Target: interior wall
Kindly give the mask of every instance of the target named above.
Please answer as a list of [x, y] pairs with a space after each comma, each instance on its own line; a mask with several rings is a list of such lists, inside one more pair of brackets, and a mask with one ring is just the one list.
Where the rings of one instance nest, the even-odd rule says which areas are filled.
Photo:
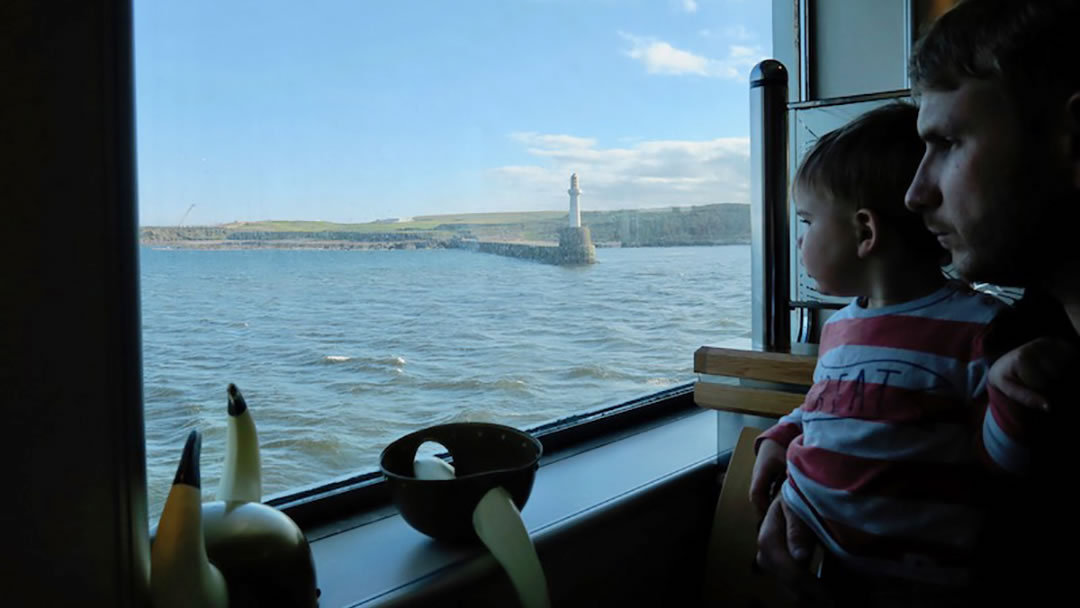
[[906, 69], [907, 53], [911, 43], [910, 8], [909, 2], [898, 0], [816, 0], [809, 2], [809, 23], [810, 64], [809, 81], [810, 99], [821, 99], [897, 90], [907, 88]]
[[4, 73], [3, 117], [6, 160], [2, 185], [7, 229], [3, 242], [3, 361], [0, 365], [0, 385], [4, 388], [5, 456], [3, 601], [4, 605], [65, 606], [130, 606], [145, 605], [148, 565], [137, 276], [130, 7], [129, 0], [57, 1], [7, 0], [0, 4], [0, 73]]

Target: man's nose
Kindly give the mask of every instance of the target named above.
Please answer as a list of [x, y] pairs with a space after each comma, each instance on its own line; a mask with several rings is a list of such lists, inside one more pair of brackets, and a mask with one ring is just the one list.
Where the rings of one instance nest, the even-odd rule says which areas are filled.
[[940, 191], [925, 162], [920, 164], [916, 174], [905, 195], [905, 207], [914, 212], [923, 212], [935, 207], [941, 203]]

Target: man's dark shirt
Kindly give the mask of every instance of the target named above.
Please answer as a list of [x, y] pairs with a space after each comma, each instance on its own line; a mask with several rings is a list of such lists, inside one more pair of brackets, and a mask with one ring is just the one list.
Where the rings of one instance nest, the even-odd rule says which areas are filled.
[[[1051, 409], [1032, 444], [1034, 449], [1030, 474], [1018, 477], [1000, 477], [989, 491], [990, 501], [989, 517], [979, 555], [979, 565], [975, 588], [978, 604], [988, 606], [1056, 605], [1069, 602], [1070, 592], [1080, 574], [1077, 570], [1080, 535], [1075, 532], [1080, 526], [1080, 507], [1072, 495], [1077, 468], [1074, 458], [1080, 452], [1072, 446], [1080, 437], [1078, 422], [1080, 373], [1079, 368], [1047, 394]], [[1013, 309], [1001, 315], [992, 327], [985, 346], [994, 358], [1036, 337], [1050, 336], [1060, 337], [1080, 348], [1080, 340], [1060, 303], [1043, 293], [1029, 289]]]

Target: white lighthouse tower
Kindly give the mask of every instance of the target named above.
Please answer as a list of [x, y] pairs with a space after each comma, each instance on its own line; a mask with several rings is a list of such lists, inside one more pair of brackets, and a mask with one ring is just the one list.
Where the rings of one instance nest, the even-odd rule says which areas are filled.
[[596, 262], [595, 247], [592, 242], [589, 228], [582, 225], [579, 198], [582, 192], [579, 186], [577, 173], [572, 173], [570, 181], [570, 188], [568, 192], [570, 197], [569, 226], [559, 229], [558, 263], [565, 264], [591, 264]]
[[569, 227], [574, 228], [581, 228], [581, 216], [579, 202], [579, 195], [583, 192], [579, 187], [577, 174], [573, 173], [570, 179], [570, 188], [568, 191], [570, 198], [569, 221]]

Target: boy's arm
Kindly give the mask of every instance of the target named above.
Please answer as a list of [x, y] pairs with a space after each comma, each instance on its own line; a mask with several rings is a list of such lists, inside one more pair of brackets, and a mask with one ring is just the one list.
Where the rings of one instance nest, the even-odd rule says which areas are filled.
[[750, 499], [760, 516], [764, 516], [775, 494], [775, 486], [786, 476], [786, 448], [795, 437], [802, 433], [802, 411], [801, 406], [791, 413], [779, 419], [778, 423], [761, 434], [755, 441], [756, 457], [750, 483]]
[[[774, 497], [777, 493], [779, 484], [786, 476], [787, 468], [786, 453], [788, 445], [803, 432], [803, 407], [806, 403], [805, 399], [803, 404], [790, 413], [780, 418], [776, 424], [764, 432], [756, 439], [754, 447], [757, 456], [751, 478], [750, 491], [750, 499], [760, 516], [765, 516]], [[831, 332], [830, 324], [826, 323], [822, 331], [822, 341], [824, 342]], [[814, 379], [819, 379], [819, 368], [815, 366]], [[825, 352], [820, 352], [818, 357], [818, 367], [821, 359]], [[814, 390], [812, 386], [810, 393]]]
[[776, 442], [785, 448], [798, 436], [802, 433], [803, 418], [802, 405], [790, 413], [778, 419], [777, 423], [762, 433], [755, 441], [755, 452], [760, 452], [763, 442], [770, 440]]
[[1080, 356], [1075, 347], [1061, 338], [1043, 337], [1028, 342], [1006, 353], [995, 362], [990, 370], [989, 382], [1006, 396], [1021, 405], [1035, 409], [1048, 411], [1051, 405], [1049, 396], [1054, 392], [1054, 388], [1066, 379], [1066, 373], [1075, 368]]
[[1050, 408], [1047, 397], [1051, 392], [1051, 387], [1061, 379], [1066, 370], [1075, 365], [1078, 353], [1067, 343], [1055, 338], [1039, 338], [1012, 350], [1002, 356], [990, 367], [985, 393], [986, 409], [977, 443], [982, 456], [997, 469], [1011, 473], [1022, 473], [1028, 469], [1032, 447], [1038, 444], [1038, 437], [1044, 433], [1048, 420], [1045, 413]]
[[1042, 412], [1026, 407], [1011, 399], [991, 384], [986, 391], [986, 406], [981, 427], [976, 434], [976, 446], [982, 459], [993, 469], [1000, 472], [1015, 474], [1025, 473], [1029, 466], [1034, 436], [1039, 434], [1037, 430], [1044, 418]]

